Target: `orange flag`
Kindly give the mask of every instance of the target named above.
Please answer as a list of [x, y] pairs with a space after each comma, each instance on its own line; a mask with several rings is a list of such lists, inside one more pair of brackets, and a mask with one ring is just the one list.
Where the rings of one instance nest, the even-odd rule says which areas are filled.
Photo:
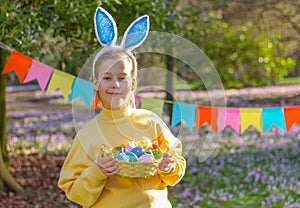
[[284, 107], [284, 112], [286, 127], [286, 132], [290, 132], [289, 131], [292, 127], [294, 123], [296, 123], [300, 124], [300, 106], [295, 106], [291, 107]]
[[216, 107], [204, 106], [197, 106], [196, 111], [195, 128], [197, 129], [201, 127], [204, 123], [207, 123], [216, 133], [217, 129], [217, 116], [218, 110]]
[[12, 52], [2, 72], [2, 74], [8, 73], [9, 72], [15, 70], [16, 73], [20, 83], [22, 83], [29, 68], [32, 62], [32, 59], [16, 51], [12, 51]]

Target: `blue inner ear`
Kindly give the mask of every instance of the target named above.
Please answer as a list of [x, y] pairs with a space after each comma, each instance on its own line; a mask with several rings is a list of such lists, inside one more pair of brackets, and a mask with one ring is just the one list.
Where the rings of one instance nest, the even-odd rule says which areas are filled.
[[147, 33], [148, 29], [148, 23], [147, 25], [148, 18], [149, 17], [145, 16], [134, 23], [129, 30], [127, 34], [126, 40], [125, 43], [125, 48], [128, 48], [135, 45], [139, 44], [145, 37]]
[[111, 44], [116, 34], [115, 34], [113, 22], [112, 21], [107, 14], [102, 11], [99, 9], [97, 9], [95, 16], [96, 27], [98, 38], [99, 41], [104, 44], [109, 45]]

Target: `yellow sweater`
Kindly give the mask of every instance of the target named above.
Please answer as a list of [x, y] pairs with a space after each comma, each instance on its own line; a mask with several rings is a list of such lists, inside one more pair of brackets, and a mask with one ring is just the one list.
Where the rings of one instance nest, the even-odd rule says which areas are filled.
[[[103, 108], [101, 112], [93, 119], [86, 124], [78, 133], [75, 138], [61, 170], [58, 186], [65, 192], [68, 199], [84, 207], [111, 208], [167, 208], [172, 207], [167, 196], [167, 186], [173, 186], [180, 181], [184, 174], [186, 165], [185, 159], [181, 155], [182, 148], [181, 143], [178, 139], [174, 137], [162, 120], [155, 114], [149, 111], [140, 109], [133, 109], [128, 107], [124, 109], [111, 111]], [[96, 163], [97, 157], [100, 151], [100, 145], [105, 144], [111, 146], [119, 146], [133, 140], [148, 141], [153, 141], [154, 139], [158, 140], [161, 150], [170, 152], [175, 158], [176, 163], [175, 168], [168, 172], [159, 171], [157, 175], [144, 178], [128, 178], [117, 175], [106, 177], [100, 170]]]

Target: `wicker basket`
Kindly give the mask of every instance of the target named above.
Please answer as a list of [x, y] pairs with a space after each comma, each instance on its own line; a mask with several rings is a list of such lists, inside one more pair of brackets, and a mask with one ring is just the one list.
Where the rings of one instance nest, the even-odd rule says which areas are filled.
[[[158, 154], [160, 155], [157, 155], [155, 160], [142, 162], [141, 161], [135, 162], [129, 162], [121, 160], [118, 160], [118, 163], [120, 171], [118, 174], [124, 177], [135, 178], [152, 176], [156, 174], [157, 174], [158, 166], [162, 159], [162, 154]], [[103, 152], [108, 154], [109, 155], [113, 155], [112, 150], [113, 149], [118, 151], [121, 147], [108, 148], [106, 145], [101, 145], [101, 148]]]
[[119, 160], [118, 163], [120, 171], [119, 174], [120, 175], [124, 177], [136, 178], [141, 177], [145, 177], [152, 176], [156, 174], [157, 174], [158, 166], [162, 159], [163, 158], [160, 158], [152, 161], [142, 162], [128, 162]]

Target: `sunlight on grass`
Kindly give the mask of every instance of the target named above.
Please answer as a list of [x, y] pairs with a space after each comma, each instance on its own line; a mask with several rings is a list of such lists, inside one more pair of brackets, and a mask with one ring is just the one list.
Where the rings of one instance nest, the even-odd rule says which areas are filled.
[[300, 84], [300, 77], [289, 77], [285, 78], [278, 83], [280, 84]]
[[276, 129], [266, 135], [262, 135], [258, 132], [253, 131], [249, 131], [243, 136], [235, 134], [231, 131], [224, 131], [217, 153], [204, 162], [199, 162], [198, 155], [192, 155], [187, 158], [187, 170], [182, 182], [170, 189], [171, 200], [174, 207], [190, 208], [209, 207], [300, 207], [300, 185], [299, 160], [300, 152], [299, 127], [295, 127], [294, 133], [287, 135], [279, 133]]
[[[266, 134], [262, 134], [256, 130], [250, 128], [242, 135], [236, 133], [230, 128], [226, 128], [221, 134], [221, 138], [215, 142], [216, 134], [208, 130], [206, 125], [198, 130], [199, 138], [195, 143], [188, 133], [182, 140], [185, 148], [192, 145], [186, 155], [187, 165], [186, 173], [182, 181], [174, 187], [170, 187], [170, 197], [173, 207], [183, 208], [218, 207], [300, 207], [300, 175], [299, 168], [300, 146], [300, 126], [296, 124], [288, 134], [283, 133], [274, 127]], [[51, 151], [57, 154], [65, 154], [70, 147], [75, 133], [72, 117], [68, 117], [66, 112], [63, 110], [45, 115], [43, 111], [17, 112], [13, 114], [8, 114], [9, 121], [7, 126], [8, 148], [11, 155], [28, 154]], [[204, 161], [198, 161], [201, 155], [209, 158]], [[203, 144], [207, 137], [210, 142]], [[218, 148], [211, 155], [213, 148]]]

